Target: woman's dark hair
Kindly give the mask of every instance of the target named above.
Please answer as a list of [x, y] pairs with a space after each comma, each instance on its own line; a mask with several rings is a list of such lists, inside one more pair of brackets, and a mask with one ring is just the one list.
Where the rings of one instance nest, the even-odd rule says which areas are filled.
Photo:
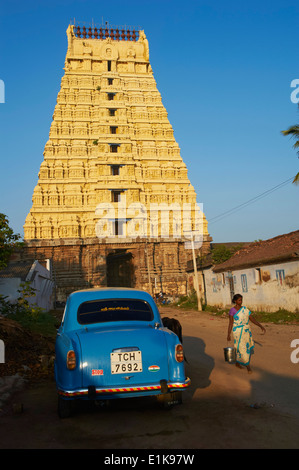
[[237, 299], [238, 300], [240, 298], [242, 298], [242, 295], [240, 294], [235, 294], [233, 298], [232, 297], [232, 302], [235, 303]]

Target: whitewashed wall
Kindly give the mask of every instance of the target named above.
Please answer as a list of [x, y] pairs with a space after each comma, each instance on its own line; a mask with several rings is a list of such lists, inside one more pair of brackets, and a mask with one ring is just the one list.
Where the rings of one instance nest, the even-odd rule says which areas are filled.
[[[232, 271], [233, 287], [235, 295], [237, 292], [243, 296], [243, 304], [257, 311], [275, 311], [281, 308], [294, 312], [299, 309], [299, 261], [291, 261], [283, 263]], [[210, 269], [205, 271], [205, 279], [207, 303], [214, 306], [227, 307], [231, 305], [231, 297], [230, 288], [228, 280], [229, 272], [215, 273]]]
[[[36, 261], [35, 261], [25, 280], [30, 282], [30, 286], [35, 289], [35, 295], [27, 299], [30, 305], [36, 304], [37, 306], [47, 310], [53, 309], [53, 292], [54, 284], [51, 278], [49, 270]], [[22, 282], [21, 278], [0, 278], [0, 294], [7, 297], [6, 300], [12, 303], [16, 303], [20, 294], [18, 291]]]

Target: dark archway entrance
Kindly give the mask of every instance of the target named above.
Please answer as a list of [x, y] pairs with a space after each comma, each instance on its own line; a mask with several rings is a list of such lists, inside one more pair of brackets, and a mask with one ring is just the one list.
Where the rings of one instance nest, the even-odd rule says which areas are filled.
[[134, 268], [132, 260], [133, 256], [132, 253], [127, 253], [126, 250], [117, 250], [114, 252], [109, 254], [106, 259], [107, 273], [107, 287], [134, 287]]

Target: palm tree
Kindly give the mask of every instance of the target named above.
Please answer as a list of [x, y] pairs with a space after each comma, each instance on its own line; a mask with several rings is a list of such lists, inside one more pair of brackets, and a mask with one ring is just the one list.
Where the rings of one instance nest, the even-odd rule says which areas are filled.
[[[292, 138], [297, 139], [294, 145], [293, 146], [294, 149], [299, 149], [299, 125], [295, 125], [290, 127], [288, 127], [290, 128], [284, 131], [281, 131], [283, 135], [287, 136], [291, 136]], [[299, 174], [298, 172], [293, 181], [295, 184], [299, 185]], [[297, 150], [298, 157], [299, 159], [299, 150]], [[298, 107], [299, 109], [299, 105], [298, 103]]]

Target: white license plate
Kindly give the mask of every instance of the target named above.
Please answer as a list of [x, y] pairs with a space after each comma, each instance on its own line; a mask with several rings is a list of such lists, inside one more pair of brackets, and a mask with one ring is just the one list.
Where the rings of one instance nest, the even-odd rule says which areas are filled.
[[114, 374], [127, 373], [142, 372], [142, 358], [141, 351], [130, 351], [128, 352], [119, 352], [111, 353], [111, 373]]

